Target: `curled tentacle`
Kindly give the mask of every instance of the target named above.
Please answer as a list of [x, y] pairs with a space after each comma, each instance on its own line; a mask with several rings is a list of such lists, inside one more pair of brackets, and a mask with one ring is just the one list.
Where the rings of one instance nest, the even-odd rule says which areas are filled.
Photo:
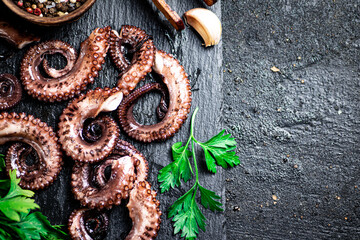
[[45, 54], [49, 55], [53, 55], [57, 53], [60, 54], [66, 58], [67, 64], [63, 69], [56, 69], [49, 66], [47, 59], [43, 58], [42, 62], [42, 66], [45, 72], [49, 77], [54, 78], [59, 78], [70, 72], [73, 68], [76, 62], [77, 58], [77, 54], [75, 49], [70, 45], [64, 42], [57, 40], [53, 40], [55, 41], [50, 41], [46, 43], [48, 48], [46, 53]]
[[22, 90], [21, 85], [18, 79], [14, 76], [10, 74], [1, 74], [0, 77], [0, 110], [4, 110], [12, 107], [18, 103], [21, 99], [22, 95]]
[[109, 221], [108, 217], [106, 213], [95, 210], [83, 209], [80, 209], [73, 211], [69, 219], [68, 226], [69, 232], [72, 239], [76, 240], [80, 240], [105, 239], [108, 229]]
[[[24, 144], [15, 144], [10, 148], [6, 157], [6, 165], [7, 171], [11, 169], [17, 169], [17, 177], [21, 178], [20, 185], [21, 187], [29, 189], [36, 190], [44, 188], [53, 182], [61, 170], [62, 162], [62, 157], [60, 148], [57, 142], [57, 138], [51, 127], [31, 115], [4, 112], [0, 114], [0, 145], [12, 141], [26, 143]], [[27, 162], [27, 156], [33, 157], [32, 162]], [[33, 148], [37, 154], [31, 152], [32, 151], [29, 147]]]
[[[57, 40], [41, 43], [29, 49], [24, 58], [21, 65], [21, 79], [28, 94], [40, 100], [49, 102], [62, 101], [72, 98], [76, 95], [79, 95], [81, 91], [86, 89], [87, 85], [94, 82], [94, 78], [98, 76], [98, 72], [102, 69], [101, 65], [105, 62], [105, 58], [109, 45], [110, 31], [110, 27], [95, 29], [88, 38], [81, 45], [79, 56], [74, 63], [76, 54], [71, 46], [66, 43]], [[54, 54], [59, 53], [66, 57], [68, 62], [66, 67], [60, 71], [49, 67], [47, 61], [43, 61], [46, 54]], [[44, 77], [41, 73], [39, 67], [42, 61], [43, 63], [43, 68], [48, 75], [54, 78]]]
[[134, 164], [136, 171], [136, 177], [137, 181], [145, 181], [147, 178], [149, 168], [148, 167], [148, 163], [146, 159], [142, 153], [137, 150], [134, 146], [124, 140], [118, 139], [114, 150], [112, 154], [117, 155], [124, 156], [128, 156], [132, 157], [132, 160], [134, 160]]
[[[152, 125], [140, 125], [135, 119], [133, 115], [133, 107], [139, 97], [148, 92], [154, 90], [162, 91], [160, 84], [148, 84], [136, 90], [124, 99], [118, 109], [118, 113], [121, 127], [129, 136], [139, 141], [145, 142], [149, 142], [157, 140], [165, 140], [173, 136], [180, 128], [187, 118], [191, 105], [191, 93], [189, 81], [183, 67], [178, 61], [169, 54], [158, 50], [156, 52], [155, 63], [153, 67], [154, 72], [161, 76], [162, 79], [168, 89], [169, 94], [169, 105], [161, 107], [167, 111], [165, 115], [159, 123]], [[162, 117], [160, 113], [160, 118]]]
[[129, 210], [129, 214], [133, 222], [132, 228], [129, 234], [126, 238], [126, 240], [145, 239], [154, 239], [157, 235], [157, 233], [160, 228], [161, 218], [161, 212], [159, 208], [160, 203], [156, 198], [156, 192], [152, 190], [149, 183], [145, 181], [137, 182], [134, 188], [130, 193], [130, 197], [129, 202], [127, 206]]
[[[110, 38], [110, 55], [113, 61], [120, 71], [121, 71], [117, 86], [122, 90], [125, 95], [127, 95], [135, 88], [139, 81], [143, 79], [151, 70], [154, 60], [155, 47], [151, 38], [144, 30], [133, 26], [123, 25], [119, 34], [114, 30], [111, 31]], [[127, 55], [133, 55], [132, 59], [128, 60]], [[128, 46], [131, 49], [127, 49]]]
[[[121, 199], [126, 199], [129, 195], [129, 191], [133, 188], [133, 184], [135, 180], [135, 170], [133, 160], [128, 156], [123, 157], [115, 156], [110, 156], [105, 161], [96, 164], [78, 163], [74, 166], [72, 176], [72, 189], [76, 199], [80, 200], [81, 204], [90, 208], [98, 208], [100, 209], [105, 208], [110, 209], [114, 204], [118, 206], [121, 202]], [[111, 167], [111, 173], [109, 173], [107, 177], [106, 169]]]
[[109, 117], [100, 117], [96, 118], [101, 111], [114, 111], [120, 103], [123, 95], [117, 88], [111, 89], [107, 88], [103, 89], [97, 88], [97, 89], [88, 91], [88, 93], [82, 95], [78, 98], [73, 100], [63, 112], [60, 117], [59, 130], [58, 132], [60, 137], [59, 140], [63, 148], [67, 155], [78, 161], [87, 162], [96, 162], [100, 161], [110, 154], [114, 148], [119, 134], [119, 130], [117, 124]]

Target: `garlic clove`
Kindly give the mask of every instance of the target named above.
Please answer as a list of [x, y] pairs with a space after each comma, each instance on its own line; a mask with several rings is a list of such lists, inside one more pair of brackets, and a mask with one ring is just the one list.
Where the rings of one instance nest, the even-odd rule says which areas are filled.
[[201, 8], [196, 8], [188, 11], [183, 15], [187, 23], [191, 26], [200, 34], [203, 39], [205, 43], [205, 47], [216, 45], [220, 42], [222, 30], [221, 22], [220, 21], [216, 14], [211, 11], [207, 9]]

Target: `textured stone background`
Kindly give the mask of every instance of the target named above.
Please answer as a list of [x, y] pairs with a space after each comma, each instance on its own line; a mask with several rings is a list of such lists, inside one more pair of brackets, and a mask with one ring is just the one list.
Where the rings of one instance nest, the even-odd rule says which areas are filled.
[[[181, 32], [176, 32], [163, 16], [155, 7], [150, 0], [100, 0], [78, 21], [61, 27], [43, 28], [29, 25], [11, 16], [4, 6], [0, 9], [14, 24], [40, 35], [43, 41], [51, 39], [58, 39], [68, 42], [77, 49], [82, 41], [97, 27], [109, 25], [118, 31], [123, 24], [135, 25], [147, 31], [152, 36], [157, 47], [173, 54], [182, 64], [189, 75], [193, 92], [192, 112], [196, 107], [200, 107], [196, 122], [197, 128], [196, 135], [199, 140], [206, 140], [217, 133], [222, 129], [222, 122], [219, 122], [221, 109], [222, 97], [222, 44], [206, 50], [201, 44], [201, 39], [189, 28]], [[73, 161], [65, 155], [64, 160], [64, 167], [56, 181], [47, 189], [36, 193], [36, 201], [41, 207], [42, 212], [50, 219], [53, 224], [67, 224], [68, 217], [74, 209], [80, 207], [79, 202], [74, 200], [70, 185], [70, 178]], [[189, 135], [189, 121], [187, 121], [178, 133], [172, 138], [165, 142], [159, 143], [144, 144], [133, 141], [122, 134], [121, 138], [127, 140], [133, 144], [145, 155], [149, 162], [149, 181], [155, 190], [159, 189], [157, 178], [158, 171], [172, 161], [170, 149], [173, 143], [181, 141], [186, 142]], [[40, 102], [24, 94], [22, 102], [10, 111], [25, 112], [41, 119], [57, 130], [58, 118], [68, 102], [50, 104]], [[174, 237], [171, 219], [167, 219], [167, 209], [183, 194], [192, 186], [190, 182], [174, 190], [158, 195], [163, 213], [161, 228], [158, 239], [180, 238], [180, 234]], [[110, 211], [110, 228], [106, 239], [124, 239], [131, 227], [125, 200], [122, 205], [114, 208]], [[161, 95], [155, 94], [148, 94], [135, 105], [136, 119], [145, 124], [153, 123], [156, 119], [155, 110]], [[211, 237], [215, 239], [225, 239], [225, 214], [221, 213], [214, 214], [209, 210], [202, 210], [207, 219], [207, 232], [198, 234], [200, 238]], [[216, 175], [206, 173], [203, 163], [199, 163], [201, 174], [201, 183], [219, 194], [225, 205], [224, 171], [220, 169]], [[117, 81], [118, 72], [108, 57], [94, 84], [88, 87], [88, 89], [107, 86], [114, 87]], [[7, 72], [19, 76], [19, 68], [23, 54], [26, 52], [27, 48], [20, 51], [16, 51], [13, 56], [5, 61], [0, 61], [1, 72]], [[187, 10], [197, 7], [204, 7], [205, 3], [201, 1], [184, 1], [168, 0], [167, 2], [181, 15]], [[59, 68], [65, 62], [59, 57], [50, 57], [50, 62]], [[221, 17], [221, 2], [211, 8]], [[1, 42], [0, 47], [0, 54], [10, 49], [8, 45]], [[7, 145], [0, 150], [5, 152]], [[115, 112], [112, 117], [117, 118]], [[146, 82], [152, 81], [149, 77]]]
[[[360, 239], [360, 233], [359, 125], [360, 71], [360, 1], [308, 0], [291, 1], [279, 0], [235, 0], [220, 1], [212, 9], [223, 19], [223, 44], [215, 48], [204, 49], [199, 45], [200, 41], [191, 29], [177, 34], [155, 10], [150, 0], [126, 0], [122, 1], [108, 0], [99, 2], [78, 22], [46, 32], [37, 28], [31, 30], [41, 33], [47, 39], [59, 38], [71, 42], [76, 47], [95, 26], [108, 25], [118, 28], [123, 24], [129, 23], [142, 27], [152, 34], [158, 46], [176, 55], [188, 70], [194, 87], [194, 104], [202, 107], [197, 121], [199, 138], [204, 140], [225, 126], [236, 138], [239, 144], [238, 152], [243, 164], [236, 168], [220, 172], [215, 176], [202, 173], [201, 179], [218, 192], [226, 203], [225, 215], [203, 211], [209, 220], [206, 233], [202, 233], [198, 239]], [[69, 163], [53, 186], [37, 195], [37, 200], [53, 223], [64, 224], [71, 211], [78, 206], [68, 187], [71, 162]], [[188, 135], [188, 126], [185, 126], [175, 138], [164, 144], [136, 145], [152, 161], [150, 181], [157, 187], [156, 176], [159, 169], [170, 162], [169, 146], [176, 141], [184, 141]], [[108, 239], [117, 239], [126, 234], [130, 227], [125, 207], [117, 207], [112, 214], [112, 226]], [[63, 108], [63, 104], [53, 104], [50, 108], [35, 101], [37, 107], [30, 112], [39, 117], [45, 117], [50, 125], [56, 128], [56, 121]], [[101, 72], [97, 86], [111, 85], [117, 72], [108, 60], [105, 69]], [[204, 6], [201, 0], [168, 1], [180, 14], [190, 8]], [[17, 74], [23, 51], [1, 64], [2, 70]], [[161, 196], [163, 212], [188, 186]], [[163, 217], [164, 224], [158, 239], [174, 239], [170, 222]], [[147, 111], [139, 120], [152, 121], [153, 113], [143, 100], [138, 108]], [[27, 110], [33, 99], [25, 96], [26, 103], [20, 104], [15, 110]], [[216, 128], [209, 128], [201, 123], [213, 124]], [[270, 71], [272, 66], [279, 68], [280, 72]], [[144, 98], [150, 103], [155, 95]], [[222, 114], [218, 111], [222, 103]], [[206, 108], [207, 103], [214, 104]], [[223, 74], [224, 84], [221, 88]]]
[[[223, 116], [226, 126], [239, 142], [239, 155], [242, 160], [242, 166], [226, 171], [226, 217], [227, 239], [360, 239], [360, 170], [359, 166], [360, 118], [360, 68], [360, 1], [272, 0], [267, 1], [255, 0], [229, 0], [223, 2], [222, 11], [224, 28], [223, 43], [224, 93]], [[269, 69], [275, 65], [281, 72], [273, 72]]]

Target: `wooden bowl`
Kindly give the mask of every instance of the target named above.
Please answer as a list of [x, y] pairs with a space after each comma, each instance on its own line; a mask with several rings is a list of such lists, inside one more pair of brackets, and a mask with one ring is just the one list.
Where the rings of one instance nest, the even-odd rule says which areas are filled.
[[70, 13], [62, 16], [56, 17], [40, 17], [33, 14], [27, 12], [23, 9], [17, 6], [13, 1], [14, 0], [2, 0], [5, 5], [13, 12], [17, 15], [26, 20], [35, 24], [43, 26], [56, 26], [75, 21], [79, 19], [84, 13], [90, 9], [92, 5], [97, 1], [95, 0], [88, 0], [81, 6], [77, 9]]

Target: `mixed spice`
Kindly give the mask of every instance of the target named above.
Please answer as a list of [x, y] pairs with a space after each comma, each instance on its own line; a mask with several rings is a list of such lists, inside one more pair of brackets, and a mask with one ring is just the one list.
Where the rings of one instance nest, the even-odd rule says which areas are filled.
[[15, 4], [29, 13], [42, 17], [55, 17], [62, 16], [71, 12], [75, 10], [81, 6], [81, 5], [87, 1], [88, 0], [14, 0]]

